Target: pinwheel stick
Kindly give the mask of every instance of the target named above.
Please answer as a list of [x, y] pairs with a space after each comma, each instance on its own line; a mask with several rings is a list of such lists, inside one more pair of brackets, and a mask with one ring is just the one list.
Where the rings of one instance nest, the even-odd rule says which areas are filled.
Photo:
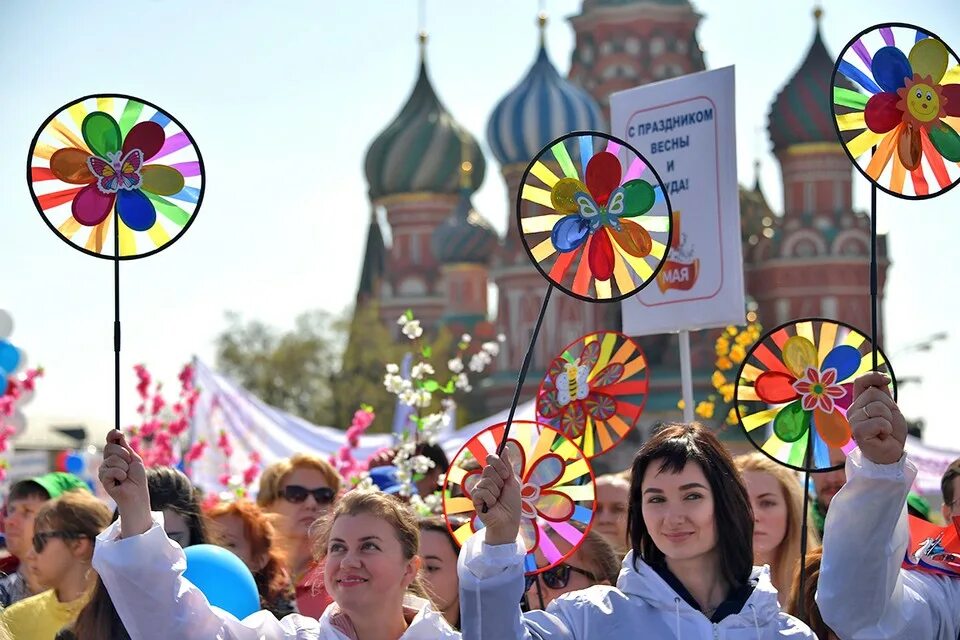
[[[871, 180], [871, 248], [870, 271], [871, 317], [872, 361], [872, 371], [878, 371], [878, 347], [879, 343], [878, 328], [878, 274], [877, 251], [877, 190], [876, 183]], [[877, 147], [873, 147], [874, 154]]]
[[113, 222], [115, 250], [114, 261], [115, 299], [114, 335], [115, 365], [115, 429], [120, 430], [120, 360], [121, 338], [120, 311], [120, 291], [119, 276], [120, 272], [119, 245], [119, 227], [120, 221], [119, 216], [115, 214]]
[[806, 576], [806, 563], [809, 508], [809, 496], [810, 470], [812, 455], [812, 433], [809, 433], [806, 448], [804, 466], [804, 491], [800, 547], [800, 562], [799, 585], [797, 600], [797, 610], [801, 618], [805, 618], [806, 613], [804, 599]]
[[[528, 371], [539, 333], [554, 287], [552, 283], [547, 288], [530, 341], [521, 367], [507, 419], [502, 439], [497, 448], [497, 455], [501, 456], [507, 442], [522, 388]], [[486, 513], [488, 508], [485, 503], [481, 512]]]

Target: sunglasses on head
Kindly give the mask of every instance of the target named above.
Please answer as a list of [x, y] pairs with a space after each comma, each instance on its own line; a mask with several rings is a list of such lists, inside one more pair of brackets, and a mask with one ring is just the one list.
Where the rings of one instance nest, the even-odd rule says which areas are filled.
[[42, 553], [49, 539], [57, 538], [66, 540], [69, 539], [89, 539], [92, 537], [81, 533], [62, 531], [47, 531], [43, 532], [36, 532], [32, 539], [34, 551], [38, 554]]
[[596, 576], [590, 572], [567, 564], [561, 564], [538, 574], [525, 576], [526, 582], [525, 590], [529, 590], [538, 577], [541, 577], [545, 585], [552, 589], [565, 589], [569, 582], [571, 572], [575, 572], [585, 576], [594, 584], [599, 582]]
[[281, 496], [289, 502], [296, 504], [304, 502], [308, 495], [312, 495], [315, 501], [321, 505], [327, 505], [333, 502], [335, 495], [334, 490], [328, 487], [323, 487], [312, 489], [308, 489], [299, 485], [287, 485], [281, 492]]

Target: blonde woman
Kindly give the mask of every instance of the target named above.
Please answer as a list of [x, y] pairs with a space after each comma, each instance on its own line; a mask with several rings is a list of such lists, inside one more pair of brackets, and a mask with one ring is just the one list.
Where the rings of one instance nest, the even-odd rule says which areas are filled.
[[[790, 593], [793, 576], [799, 565], [802, 528], [803, 488], [795, 473], [758, 452], [736, 457], [736, 463], [746, 486], [754, 516], [753, 552], [755, 565], [769, 565], [773, 584], [783, 599]], [[807, 549], [812, 549], [816, 546], [811, 527], [808, 531]]]

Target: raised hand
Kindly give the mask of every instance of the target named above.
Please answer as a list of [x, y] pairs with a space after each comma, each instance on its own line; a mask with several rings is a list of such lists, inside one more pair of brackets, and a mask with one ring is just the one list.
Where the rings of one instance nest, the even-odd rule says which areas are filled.
[[511, 467], [508, 451], [504, 450], [502, 457], [492, 454], [487, 456], [487, 466], [483, 469], [480, 481], [476, 484], [471, 493], [474, 507], [485, 527], [485, 542], [490, 545], [507, 544], [515, 541], [519, 531], [521, 512], [520, 485]]
[[121, 536], [128, 537], [144, 533], [153, 525], [150, 513], [150, 502], [145, 469], [142, 459], [127, 443], [122, 433], [116, 429], [107, 434], [107, 441], [103, 453], [103, 461], [99, 470], [99, 478], [105, 490], [117, 504], [121, 520]]
[[888, 386], [891, 380], [885, 375], [874, 371], [855, 379], [855, 400], [846, 414], [852, 429], [853, 437], [865, 457], [878, 464], [892, 464], [898, 462], [903, 454], [907, 431], [906, 421], [890, 394]]

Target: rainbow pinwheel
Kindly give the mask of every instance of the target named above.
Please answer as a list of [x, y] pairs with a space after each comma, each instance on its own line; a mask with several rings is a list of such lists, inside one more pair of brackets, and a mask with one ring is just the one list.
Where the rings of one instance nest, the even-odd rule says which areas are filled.
[[[63, 107], [42, 124], [31, 146], [28, 164], [28, 179], [34, 202], [45, 221], [62, 239], [78, 249], [98, 257], [128, 259], [149, 255], [169, 245], [183, 233], [193, 220], [202, 200], [203, 172], [200, 155], [190, 135], [172, 116], [142, 100], [121, 95], [99, 95], [83, 98]], [[115, 233], [119, 239], [119, 248], [111, 239]], [[114, 219], [118, 228], [109, 233]]]
[[[928, 31], [911, 25], [892, 23], [872, 27], [858, 34], [839, 56], [833, 78], [833, 107], [837, 128], [846, 150], [861, 173], [883, 190], [893, 195], [915, 198], [931, 197], [952, 187], [960, 178], [960, 69], [955, 55], [939, 38]], [[844, 78], [862, 88], [868, 95], [847, 88]]]
[[[538, 573], [561, 563], [573, 554], [592, 524], [595, 487], [593, 472], [583, 453], [568, 439], [552, 428], [530, 421], [514, 421], [505, 446], [521, 488], [521, 533], [527, 552], [524, 571], [528, 574]], [[481, 477], [481, 464], [485, 464], [487, 455], [495, 452], [504, 435], [505, 422], [481, 431], [467, 442], [454, 458], [446, 475], [443, 494], [443, 507], [448, 526], [456, 541], [462, 545], [471, 534], [483, 527], [469, 494]]]
[[[636, 150], [618, 138], [597, 132], [577, 132], [561, 137], [545, 147], [531, 163], [523, 175], [517, 205], [518, 220], [524, 244], [533, 262], [548, 280], [571, 295], [589, 301], [616, 301], [635, 294], [653, 279], [665, 260], [671, 232], [670, 208], [659, 177]], [[537, 206], [524, 205], [524, 201]]]
[[[758, 449], [780, 462], [795, 469], [813, 471], [836, 467], [837, 463], [831, 461], [830, 451], [835, 450], [834, 458], [848, 453], [855, 447], [846, 413], [853, 400], [853, 379], [871, 369], [871, 343], [862, 333], [847, 325], [830, 320], [806, 319], [782, 325], [763, 336], [749, 351], [738, 374], [735, 392], [737, 416], [749, 439]], [[879, 371], [894, 376], [881, 351], [878, 355]]]
[[537, 398], [537, 415], [574, 442], [590, 458], [605, 453], [620, 443], [637, 422], [646, 403], [649, 384], [649, 372], [643, 352], [639, 345], [625, 335], [614, 332], [599, 332], [585, 335], [567, 347], [549, 365]]

